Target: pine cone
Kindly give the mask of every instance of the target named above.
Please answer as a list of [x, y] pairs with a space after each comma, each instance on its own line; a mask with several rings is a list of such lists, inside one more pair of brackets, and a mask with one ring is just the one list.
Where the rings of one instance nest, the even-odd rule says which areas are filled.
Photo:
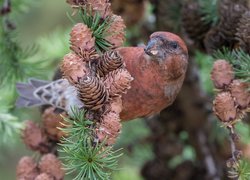
[[242, 15], [247, 9], [247, 4], [246, 0], [223, 0], [219, 1], [219, 15], [220, 21], [218, 25], [214, 28], [210, 30], [206, 37], [204, 41], [205, 46], [208, 53], [213, 53], [214, 49], [215, 50], [221, 49], [224, 46], [229, 48], [231, 49], [236, 45], [237, 41], [236, 39], [237, 25]]
[[107, 111], [109, 112], [113, 112], [117, 114], [121, 114], [120, 113], [122, 110], [122, 101], [121, 97], [114, 97], [109, 103], [108, 105], [107, 103]]
[[248, 89], [249, 89], [250, 85], [239, 80], [235, 80], [231, 83], [230, 88], [230, 90], [232, 95], [235, 99], [236, 104], [240, 107], [239, 108], [243, 109], [247, 108], [250, 104], [250, 93]]
[[[63, 123], [65, 123], [62, 117], [61, 118], [61, 114], [57, 114], [53, 111], [55, 111], [55, 108], [53, 107], [48, 107], [44, 112], [42, 116], [43, 120], [43, 124], [44, 128], [50, 139], [57, 141], [58, 141], [64, 136], [66, 136], [65, 133], [58, 129], [59, 128], [64, 128]], [[63, 116], [67, 116], [66, 113], [63, 113]]]
[[237, 115], [237, 110], [235, 106], [235, 104], [233, 98], [229, 92], [222, 92], [217, 95], [213, 103], [214, 107], [214, 111], [218, 118], [223, 122], [232, 122], [236, 119]]
[[225, 46], [229, 47], [230, 46], [227, 42], [225, 37], [220, 33], [220, 28], [217, 26], [211, 29], [210, 30], [205, 36], [204, 41], [204, 45], [207, 53], [212, 54], [217, 50], [223, 48], [221, 47]]
[[33, 158], [26, 156], [24, 157], [23, 157], [19, 160], [16, 171], [17, 176], [17, 180], [34, 180], [35, 178], [38, 174], [38, 169], [36, 164], [33, 159]]
[[45, 154], [47, 155], [43, 155], [39, 163], [39, 168], [42, 173], [47, 173], [48, 175], [52, 175], [55, 179], [56, 180], [62, 180], [64, 176], [64, 170], [62, 168], [62, 164], [60, 160], [53, 154]]
[[52, 145], [48, 140], [47, 136], [44, 133], [41, 128], [32, 121], [26, 121], [25, 126], [25, 128], [22, 135], [23, 140], [27, 147], [29, 147], [31, 150], [38, 151], [41, 153], [45, 153], [49, 152]]
[[240, 45], [240, 47], [248, 53], [250, 54], [250, 47], [249, 49], [250, 45], [250, 10], [248, 11], [246, 11], [242, 16], [239, 23], [238, 24], [237, 32], [236, 35], [238, 38]]
[[121, 127], [120, 119], [118, 114], [113, 112], [109, 112], [101, 117], [101, 121], [96, 132], [97, 137], [100, 142], [103, 142], [106, 138], [106, 142], [104, 142], [108, 145], [113, 145], [116, 141], [116, 140], [120, 133]]
[[46, 173], [41, 173], [43, 174], [39, 174], [35, 179], [36, 180], [54, 180], [54, 178], [50, 175]]
[[87, 63], [82, 61], [82, 60], [80, 57], [73, 53], [68, 53], [70, 54], [65, 55], [60, 68], [63, 74], [63, 78], [64, 77], [72, 84], [74, 84], [78, 82], [78, 79], [83, 77], [90, 72], [90, 70], [87, 66]]
[[220, 23], [219, 25], [221, 32], [229, 41], [233, 40], [236, 32], [237, 25], [242, 15], [246, 10], [247, 12], [247, 0], [223, 0], [219, 1], [219, 11]]
[[82, 57], [84, 61], [90, 61], [97, 58], [98, 56], [95, 49], [95, 38], [92, 34], [92, 31], [86, 25], [82, 23], [78, 23], [73, 27], [71, 32], [70, 35], [70, 40], [71, 44], [70, 48], [78, 55]]
[[107, 36], [105, 39], [112, 44], [113, 47], [111, 48], [116, 48], [122, 46], [125, 40], [125, 27], [126, 27], [122, 18], [120, 17], [122, 16], [113, 15], [111, 18], [112, 23], [111, 24], [109, 28], [108, 28], [106, 32]]
[[182, 19], [182, 25], [185, 31], [190, 38], [199, 46], [203, 45], [202, 44], [202, 42], [206, 34], [209, 30], [211, 25], [203, 21], [204, 16], [205, 15], [201, 14], [200, 9], [201, 8], [198, 3], [198, 2], [191, 0], [188, 1], [186, 1], [182, 7], [181, 15]]
[[71, 5], [74, 8], [81, 8], [87, 10], [89, 14], [91, 14], [93, 16], [97, 13], [104, 19], [109, 16], [112, 15], [111, 7], [111, 3], [110, 5], [109, 0], [67, 0], [67, 3]]
[[101, 108], [107, 101], [109, 96], [108, 92], [105, 87], [103, 83], [98, 79], [94, 77], [90, 76], [87, 76], [80, 80], [80, 81], [78, 85], [77, 86], [80, 100], [84, 103], [84, 107], [88, 109], [95, 110], [97, 110]]
[[101, 78], [102, 77], [103, 77], [110, 72], [119, 68], [123, 65], [123, 60], [119, 53], [115, 50], [111, 50], [104, 53], [99, 60], [97, 64], [96, 70], [97, 68], [97, 72]]
[[225, 60], [218, 60], [214, 62], [213, 68], [211, 74], [211, 78], [213, 82], [215, 87], [219, 89], [223, 89], [229, 85], [232, 81], [234, 78], [234, 73], [231, 64]]
[[126, 93], [129, 88], [131, 87], [130, 85], [133, 78], [130, 74], [126, 69], [118, 69], [116, 70], [111, 72], [106, 76], [104, 78], [104, 83], [109, 92], [109, 95], [112, 97], [120, 96], [123, 94], [121, 93]]
[[92, 15], [96, 13], [100, 14], [100, 16], [104, 19], [112, 15], [111, 4], [110, 5], [109, 0], [88, 0], [88, 8], [86, 8], [91, 10], [89, 11], [93, 14]]

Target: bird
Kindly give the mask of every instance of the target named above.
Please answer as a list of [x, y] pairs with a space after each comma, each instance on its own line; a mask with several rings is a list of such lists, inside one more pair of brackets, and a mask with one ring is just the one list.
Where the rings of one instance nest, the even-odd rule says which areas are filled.
[[[182, 86], [188, 66], [188, 50], [183, 40], [178, 36], [173, 33], [162, 31], [151, 33], [148, 43], [145, 47], [123, 47], [117, 48], [117, 51], [123, 59], [127, 69], [133, 78], [134, 79], [131, 83], [131, 88], [127, 90], [127, 93], [122, 95], [122, 111], [120, 114], [121, 121], [125, 121], [150, 116], [156, 114], [173, 103]], [[74, 106], [80, 108], [84, 108], [84, 103], [79, 98], [79, 93], [77, 89], [74, 85], [70, 84], [68, 80], [63, 78], [50, 82], [32, 78], [26, 83], [17, 83], [16, 87], [19, 94], [19, 97], [16, 102], [16, 107], [28, 107], [46, 105], [51, 105], [71, 113], [71, 107]]]
[[123, 108], [120, 117], [123, 121], [150, 116], [156, 114], [173, 103], [182, 86], [188, 66], [188, 50], [183, 40], [178, 36], [169, 32], [155, 32], [150, 36], [150, 40], [145, 48], [139, 47], [128, 47], [120, 48], [118, 51], [124, 59], [127, 69], [135, 79], [131, 83], [131, 87], [126, 94], [124, 94], [122, 98]]

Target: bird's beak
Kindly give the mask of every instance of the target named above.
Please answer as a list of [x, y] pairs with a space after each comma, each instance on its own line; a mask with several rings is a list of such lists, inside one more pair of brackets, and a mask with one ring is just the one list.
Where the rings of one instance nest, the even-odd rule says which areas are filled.
[[145, 53], [151, 56], [157, 56], [158, 52], [157, 45], [157, 40], [155, 39], [151, 39], [148, 43], [145, 49], [144, 48]]

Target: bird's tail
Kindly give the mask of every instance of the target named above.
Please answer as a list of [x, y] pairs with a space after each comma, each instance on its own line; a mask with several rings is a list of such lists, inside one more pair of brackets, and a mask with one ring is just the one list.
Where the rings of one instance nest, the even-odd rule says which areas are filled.
[[36, 96], [35, 91], [39, 88], [44, 86], [50, 83], [49, 81], [45, 81], [31, 78], [32, 79], [29, 79], [28, 83], [17, 83], [16, 85], [17, 91], [19, 95], [19, 97], [16, 102], [16, 106], [19, 107], [23, 107], [40, 106], [46, 104], [46, 103], [41, 100], [41, 99]]

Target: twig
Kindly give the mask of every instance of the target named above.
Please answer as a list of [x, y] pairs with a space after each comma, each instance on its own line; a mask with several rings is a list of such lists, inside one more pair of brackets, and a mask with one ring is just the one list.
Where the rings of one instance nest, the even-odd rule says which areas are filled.
[[231, 148], [232, 157], [235, 161], [236, 159], [235, 154], [236, 150], [235, 139], [234, 137], [235, 133], [233, 127], [229, 127], [231, 128], [228, 128], [230, 132], [230, 139], [229, 137]]
[[200, 144], [201, 150], [201, 151], [204, 155], [205, 159], [204, 160], [209, 177], [213, 179], [211, 180], [219, 180], [220, 178], [218, 174], [217, 173], [216, 164], [214, 160], [212, 155], [211, 154], [210, 150], [206, 142], [206, 137], [203, 131], [201, 130], [199, 130], [198, 135], [199, 135], [198, 138]]

